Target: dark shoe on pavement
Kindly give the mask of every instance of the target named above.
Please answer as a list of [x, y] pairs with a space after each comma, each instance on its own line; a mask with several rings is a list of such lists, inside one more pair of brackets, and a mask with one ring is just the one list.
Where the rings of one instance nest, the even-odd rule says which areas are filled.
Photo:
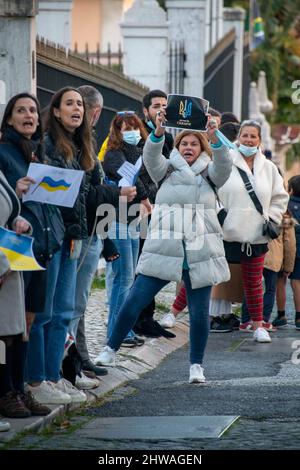
[[5, 394], [0, 400], [0, 414], [6, 417], [13, 418], [25, 418], [31, 416], [31, 412], [25, 405], [18, 394], [12, 391]]
[[220, 317], [214, 317], [210, 324], [210, 332], [213, 333], [223, 333], [232, 331], [232, 326]]
[[97, 366], [94, 364], [89, 360], [84, 360], [82, 363], [82, 369], [84, 373], [88, 376], [87, 372], [89, 373], [90, 372], [94, 373], [94, 376], [104, 376], [108, 374], [108, 372], [106, 368]]
[[162, 336], [168, 338], [174, 338], [177, 336], [173, 333], [172, 333], [164, 328], [156, 321], [152, 318], [148, 318], [141, 322], [140, 322], [137, 328], [135, 326], [134, 331], [147, 337], [158, 337]]
[[145, 342], [145, 340], [141, 338], [137, 337], [139, 336], [135, 336], [131, 338], [125, 338], [123, 342], [122, 341], [122, 346], [125, 347], [131, 347], [142, 346]]
[[288, 323], [287, 324], [287, 319], [284, 315], [283, 317], [277, 317], [273, 320], [272, 325], [280, 329], [280, 328], [284, 328], [286, 327]]
[[232, 314], [230, 314], [229, 317], [223, 319], [225, 320], [225, 321], [232, 329], [237, 330], [239, 329], [240, 324], [240, 320], [236, 315]]
[[30, 391], [28, 391], [24, 393], [20, 393], [19, 395], [22, 401], [26, 407], [31, 413], [31, 415], [36, 416], [45, 416], [51, 413], [51, 409], [47, 406], [38, 402]]

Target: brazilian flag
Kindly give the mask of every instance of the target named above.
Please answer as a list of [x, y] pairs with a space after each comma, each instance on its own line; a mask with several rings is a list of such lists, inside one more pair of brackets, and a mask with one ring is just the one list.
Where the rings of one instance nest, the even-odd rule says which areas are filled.
[[263, 22], [262, 18], [261, 18], [259, 6], [257, 0], [250, 0], [250, 50], [254, 50], [257, 47], [264, 41], [265, 37]]

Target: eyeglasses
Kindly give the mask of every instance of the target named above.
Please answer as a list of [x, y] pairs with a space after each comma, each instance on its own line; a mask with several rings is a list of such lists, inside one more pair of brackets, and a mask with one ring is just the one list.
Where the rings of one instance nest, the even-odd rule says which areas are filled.
[[121, 111], [117, 112], [117, 115], [120, 116], [130, 115], [134, 115], [136, 114], [135, 111]]

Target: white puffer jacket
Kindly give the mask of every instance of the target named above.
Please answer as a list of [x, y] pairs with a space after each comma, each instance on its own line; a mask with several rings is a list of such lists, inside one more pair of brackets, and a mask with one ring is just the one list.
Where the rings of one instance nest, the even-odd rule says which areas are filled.
[[147, 171], [154, 182], [159, 183], [166, 175], [170, 164], [174, 170], [163, 182], [157, 194], [155, 208], [153, 212], [147, 236], [137, 268], [137, 272], [164, 280], [181, 281], [182, 271], [185, 252], [188, 265], [192, 288], [198, 288], [216, 284], [229, 280], [230, 274], [224, 253], [221, 228], [217, 219], [215, 194], [211, 187], [200, 174], [207, 166], [210, 178], [218, 188], [222, 186], [231, 174], [232, 160], [226, 147], [222, 146], [214, 151], [213, 162], [204, 151], [191, 167], [180, 154], [177, 149], [173, 150], [168, 161], [161, 153], [164, 141], [157, 143], [152, 142], [149, 136], [144, 148], [143, 158]]
[[263, 208], [264, 214], [267, 219], [271, 218], [274, 221], [280, 224], [287, 207], [289, 197], [283, 186], [283, 180], [274, 164], [263, 155], [259, 149], [254, 160], [253, 174], [239, 151], [229, 150], [233, 160], [233, 165], [231, 174], [226, 182], [218, 192], [220, 199], [228, 211], [223, 227], [224, 240], [231, 242], [237, 242], [255, 244], [267, 243], [269, 239], [262, 235], [263, 229], [264, 219], [255, 208], [254, 204], [246, 190], [244, 183], [237, 168], [240, 168], [246, 172], [254, 190]]

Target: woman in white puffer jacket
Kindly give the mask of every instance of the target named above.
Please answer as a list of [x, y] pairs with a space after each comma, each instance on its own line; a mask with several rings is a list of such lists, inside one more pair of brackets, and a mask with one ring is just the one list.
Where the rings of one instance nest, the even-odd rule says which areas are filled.
[[[263, 314], [263, 297], [262, 276], [265, 254], [268, 250], [269, 237], [263, 234], [266, 220], [271, 220], [281, 225], [282, 218], [287, 208], [288, 200], [288, 195], [284, 188], [283, 180], [274, 164], [264, 156], [260, 149], [261, 139], [261, 126], [257, 121], [248, 120], [241, 124], [238, 139], [238, 149], [230, 150], [233, 160], [233, 168], [229, 178], [219, 191], [219, 197], [228, 212], [223, 226], [224, 242], [227, 261], [241, 263], [243, 284], [246, 300], [254, 330], [254, 340], [261, 342], [270, 342], [271, 338], [266, 330], [262, 328]], [[252, 199], [247, 191], [239, 169], [244, 171], [248, 178], [263, 209], [263, 216], [258, 212]]]
[[160, 290], [171, 280], [176, 281], [183, 279], [186, 286], [190, 320], [190, 383], [200, 383], [205, 381], [202, 365], [209, 329], [208, 315], [211, 286], [229, 279], [230, 275], [224, 252], [221, 228], [217, 218], [215, 193], [207, 178], [218, 188], [224, 184], [230, 175], [232, 163], [227, 147], [220, 144], [215, 134], [216, 124], [212, 121], [208, 126], [208, 135], [212, 143], [213, 161], [210, 157], [211, 150], [205, 137], [197, 131], [183, 131], [175, 138], [175, 147], [168, 161], [161, 153], [164, 141], [164, 128], [160, 126], [164, 119], [164, 111], [157, 116], [157, 128], [148, 138], [144, 148], [143, 157], [146, 168], [153, 181], [162, 183], [156, 198], [156, 205], [152, 215], [150, 226], [137, 269], [138, 275], [125, 302], [120, 309], [114, 328], [105, 347], [96, 360], [97, 364], [114, 365], [116, 352], [141, 311]]

